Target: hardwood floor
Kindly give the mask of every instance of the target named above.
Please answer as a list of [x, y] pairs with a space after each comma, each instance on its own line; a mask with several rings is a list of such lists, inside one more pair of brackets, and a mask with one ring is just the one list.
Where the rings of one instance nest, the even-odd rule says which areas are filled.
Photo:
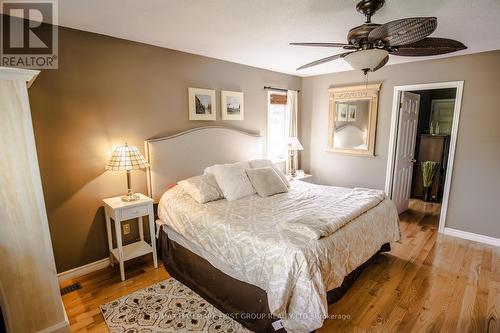
[[[328, 319], [317, 333], [345, 332], [500, 332], [500, 248], [437, 234], [440, 205], [412, 200], [410, 210], [401, 215], [402, 244], [394, 244], [391, 252], [379, 256], [364, 272], [340, 302], [328, 307], [332, 319]], [[106, 332], [107, 329], [99, 309], [99, 305], [168, 278], [167, 274], [163, 267], [153, 269], [150, 256], [126, 264], [127, 280], [121, 283], [117, 267], [105, 269], [77, 279], [65, 282], [61, 287], [80, 281], [82, 289], [64, 295], [63, 299], [73, 332]]]

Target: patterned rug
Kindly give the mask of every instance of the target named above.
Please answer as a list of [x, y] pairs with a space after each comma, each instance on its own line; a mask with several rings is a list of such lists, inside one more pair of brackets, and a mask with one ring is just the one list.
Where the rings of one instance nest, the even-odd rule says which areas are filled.
[[233, 333], [246, 333], [250, 331], [215, 308], [197, 294], [173, 278], [171, 278], [108, 303], [101, 305], [101, 311], [110, 332], [133, 333], [184, 332]]

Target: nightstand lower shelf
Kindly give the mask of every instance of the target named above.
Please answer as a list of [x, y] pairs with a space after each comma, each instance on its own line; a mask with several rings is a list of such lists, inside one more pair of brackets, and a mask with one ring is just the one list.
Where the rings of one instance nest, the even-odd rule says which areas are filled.
[[[141, 240], [131, 244], [126, 245], [122, 247], [123, 251], [123, 259], [124, 261], [138, 257], [149, 253], [153, 253], [153, 248], [146, 242]], [[115, 248], [111, 250], [111, 252], [116, 259], [118, 261], [119, 261], [119, 257], [118, 248]]]

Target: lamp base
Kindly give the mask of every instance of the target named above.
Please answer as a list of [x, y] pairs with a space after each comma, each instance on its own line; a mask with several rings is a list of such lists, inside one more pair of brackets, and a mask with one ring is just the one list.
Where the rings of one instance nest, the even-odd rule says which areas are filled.
[[288, 157], [286, 175], [291, 177], [295, 177], [296, 175], [296, 171], [294, 163], [294, 159], [295, 151], [290, 149]]
[[140, 197], [139, 196], [135, 194], [130, 194], [132, 195], [125, 195], [121, 197], [121, 200], [127, 202], [136, 201], [140, 199]]
[[286, 175], [291, 177], [295, 177], [297, 174], [296, 170], [294, 168], [290, 168]]
[[133, 193], [135, 192], [131, 189], [131, 177], [130, 170], [127, 170], [127, 194], [122, 197], [121, 200], [125, 202], [130, 202], [139, 200], [141, 198], [137, 195]]

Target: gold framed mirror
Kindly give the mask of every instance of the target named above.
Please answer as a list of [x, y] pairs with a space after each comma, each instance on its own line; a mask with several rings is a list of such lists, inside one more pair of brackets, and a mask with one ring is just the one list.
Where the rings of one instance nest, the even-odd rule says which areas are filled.
[[375, 141], [377, 117], [378, 100], [381, 83], [376, 83], [372, 84], [346, 87], [329, 88], [329, 105], [328, 138], [327, 151], [331, 152], [357, 155], [374, 156], [375, 150]]

